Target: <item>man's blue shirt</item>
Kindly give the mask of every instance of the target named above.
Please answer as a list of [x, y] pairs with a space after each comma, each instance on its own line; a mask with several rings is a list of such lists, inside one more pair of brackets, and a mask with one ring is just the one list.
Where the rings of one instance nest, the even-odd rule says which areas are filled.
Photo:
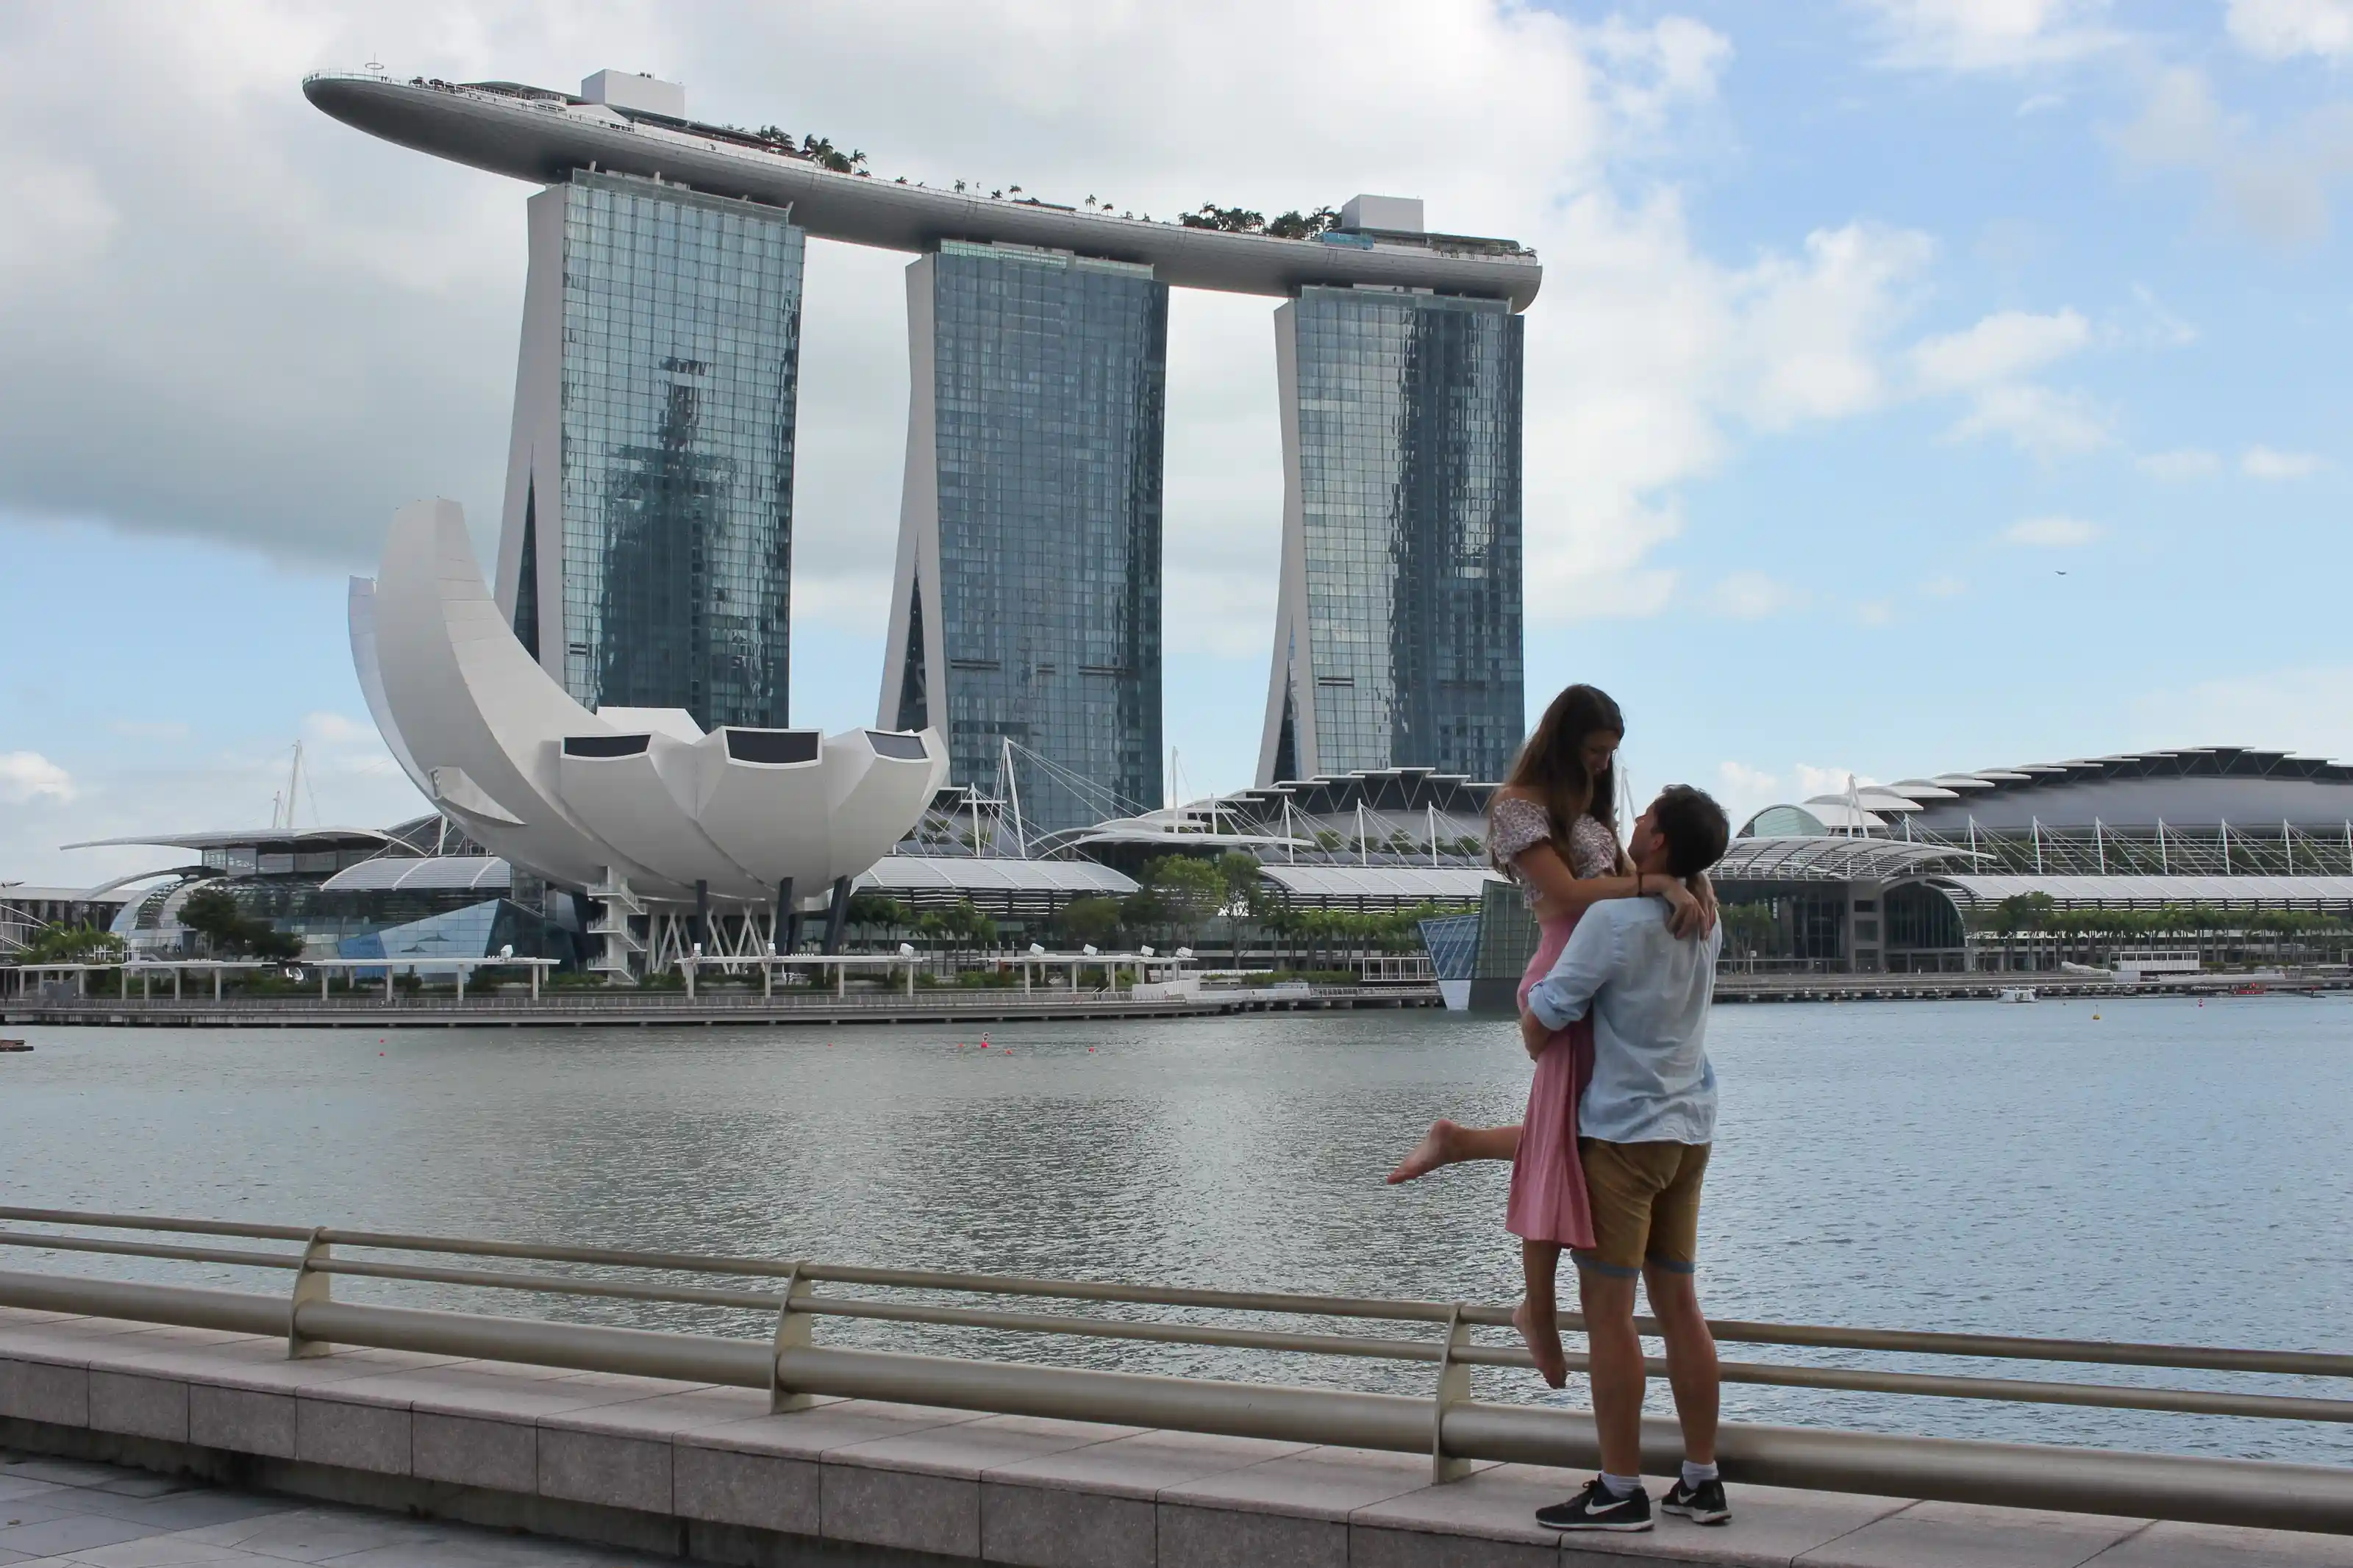
[[1588, 907], [1552, 970], [1527, 995], [1528, 1009], [1550, 1029], [1561, 1028], [1592, 1010], [1597, 1061], [1579, 1110], [1579, 1135], [1620, 1143], [1660, 1142], [1704, 1144], [1712, 1142], [1717, 1099], [1715, 1075], [1704, 1051], [1704, 1037], [1722, 926], [1697, 939], [1676, 939], [1668, 929], [1668, 908], [1661, 899], [1609, 900]]

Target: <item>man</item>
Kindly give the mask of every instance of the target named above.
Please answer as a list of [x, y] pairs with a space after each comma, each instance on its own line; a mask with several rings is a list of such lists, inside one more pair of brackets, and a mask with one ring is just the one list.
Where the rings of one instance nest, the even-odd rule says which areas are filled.
[[[1588, 1342], [1592, 1398], [1603, 1469], [1575, 1499], [1537, 1510], [1538, 1522], [1560, 1531], [1649, 1531], [1651, 1500], [1639, 1480], [1644, 1359], [1634, 1321], [1637, 1278], [1643, 1281], [1662, 1336], [1685, 1454], [1680, 1476], [1660, 1506], [1704, 1525], [1727, 1522], [1730, 1514], [1715, 1461], [1719, 1377], [1715, 1346], [1697, 1300], [1694, 1277], [1700, 1192], [1714, 1131], [1717, 1088], [1703, 1044], [1722, 931], [1683, 940], [1670, 931], [1663, 900], [1636, 897], [1597, 903], [1586, 912], [1549, 975], [1531, 988], [1520, 1024], [1531, 1057], [1540, 1054], [1549, 1035], [1591, 1011], [1595, 1035], [1595, 1070], [1579, 1105], [1579, 1142], [1596, 1245], [1573, 1250]], [[1665, 789], [1634, 825], [1629, 852], [1641, 876], [1686, 879], [1717, 862], [1727, 845], [1728, 823], [1718, 804], [1700, 790], [1681, 784]]]

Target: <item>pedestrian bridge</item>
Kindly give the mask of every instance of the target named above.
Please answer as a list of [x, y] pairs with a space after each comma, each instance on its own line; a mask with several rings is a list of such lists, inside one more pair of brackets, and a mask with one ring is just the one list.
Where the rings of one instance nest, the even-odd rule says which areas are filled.
[[[1725, 1563], [2353, 1564], [2353, 1468], [1730, 1423], [1719, 1446], [1736, 1517], [1717, 1531], [1665, 1519], [1651, 1536], [1554, 1539], [1531, 1512], [1573, 1489], [1598, 1463], [1584, 1412], [1474, 1400], [1472, 1369], [1526, 1367], [1502, 1306], [1208, 1290], [25, 1208], [0, 1208], [0, 1241], [31, 1267], [0, 1271], [0, 1447], [711, 1561], [1108, 1564], [1595, 1563], [1634, 1555]], [[2353, 1400], [1727, 1360], [1727, 1382], [2338, 1424], [2353, 1419]], [[2353, 1356], [1722, 1321], [1724, 1343], [2320, 1378], [2353, 1378]], [[1045, 1364], [1047, 1352], [1129, 1342], [1390, 1363], [1394, 1394]], [[339, 1300], [335, 1288], [377, 1297], [426, 1285], [549, 1300], [568, 1321]], [[822, 1320], [892, 1324], [940, 1341], [919, 1351], [824, 1344]], [[629, 1326], [684, 1309], [754, 1326], [728, 1335]], [[1647, 1468], [1663, 1473], [1681, 1451], [1671, 1421], [1644, 1428]], [[182, 1269], [190, 1279], [273, 1279], [266, 1291], [161, 1281]]]

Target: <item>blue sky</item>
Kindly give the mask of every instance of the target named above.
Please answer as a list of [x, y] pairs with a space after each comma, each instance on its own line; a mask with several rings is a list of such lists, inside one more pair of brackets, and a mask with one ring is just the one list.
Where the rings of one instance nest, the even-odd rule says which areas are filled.
[[[0, 17], [0, 56], [26, 88], [0, 109], [16, 158], [0, 198], [27, 220], [0, 240], [0, 542], [11, 650], [0, 686], [0, 879], [86, 881], [159, 860], [149, 851], [58, 851], [71, 838], [266, 819], [292, 742], [305, 740], [324, 818], [379, 822], [422, 809], [367, 726], [343, 644], [343, 575], [365, 569], [392, 508], [420, 493], [460, 499], [486, 542], [501, 471], [522, 270], [522, 185], [375, 143], [307, 109], [300, 73], [377, 57], [402, 72], [568, 83], [607, 64], [680, 76], [698, 115], [823, 131], [917, 178], [972, 177], [1168, 213], [1210, 197], [1276, 209], [1384, 189], [1424, 195], [1438, 226], [1517, 236], [1543, 249], [1548, 280], [1529, 318], [1527, 516], [1530, 708], [1571, 679], [1604, 684], [1630, 713], [1627, 766], [1639, 784], [1698, 781], [1740, 809], [1869, 778], [2165, 744], [2253, 743], [2353, 755], [2353, 665], [2334, 638], [2347, 572], [2348, 339], [2341, 192], [2353, 173], [2353, 0], [2262, 0], [2124, 6], [2023, 0], [1515, 8], [1462, 0], [1369, 10], [1303, 3], [1132, 14], [1039, 3], [1013, 13], [812, 3], [786, 22], [761, 8], [522, 5], [151, 9], [28, 5]], [[1268, 301], [1181, 294], [1171, 308], [1166, 729], [1194, 792], [1247, 782], [1265, 691], [1279, 490]], [[796, 549], [795, 721], [839, 727], [871, 719], [905, 416], [902, 258], [811, 246]]]

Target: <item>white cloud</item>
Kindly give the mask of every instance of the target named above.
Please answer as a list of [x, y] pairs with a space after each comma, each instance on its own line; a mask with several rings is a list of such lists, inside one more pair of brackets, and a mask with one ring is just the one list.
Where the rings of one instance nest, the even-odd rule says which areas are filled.
[[1974, 394], [1971, 410], [1946, 432], [1949, 439], [1963, 441], [1995, 436], [2005, 437], [2022, 451], [2047, 458], [2090, 450], [2107, 445], [2113, 439], [2111, 417], [2084, 393], [2057, 390], [2031, 383], [1989, 386]]
[[1909, 351], [1914, 386], [1924, 395], [1957, 395], [1967, 399], [1968, 410], [1947, 431], [1947, 439], [1968, 440], [1999, 435], [2022, 450], [2043, 458], [2095, 448], [2110, 441], [2110, 419], [2085, 394], [2054, 389], [2027, 378], [2091, 345], [2095, 335], [2090, 321], [2071, 308], [2049, 313], [2007, 310], [1986, 316], [1968, 329], [1921, 340]]
[[1934, 251], [1926, 236], [1864, 223], [1810, 234], [1800, 254], [1768, 254], [1744, 268], [1726, 268], [1697, 252], [1674, 194], [1662, 192], [1631, 206], [1599, 192], [1577, 198], [1562, 216], [1567, 230], [1546, 241], [1546, 292], [1527, 322], [1526, 599], [1534, 621], [1657, 613], [1675, 592], [1673, 574], [1646, 563], [1651, 552], [1681, 531], [1677, 487], [1715, 470], [1745, 431], [1778, 431], [1865, 412], [1886, 400], [1885, 346]]
[[2327, 466], [2324, 458], [2316, 454], [2280, 450], [2258, 445], [2250, 447], [2242, 455], [2240, 466], [2242, 473], [2251, 478], [2274, 481], [2304, 479], [2316, 474]]
[[2140, 113], [2105, 135], [2127, 169], [2140, 174], [2187, 174], [2202, 180], [2209, 191], [2209, 221], [2280, 247], [2309, 248], [2328, 236], [2336, 195], [2353, 176], [2353, 106], [2327, 102], [2273, 129], [2260, 128], [2251, 117], [2224, 110], [2203, 71], [2193, 66], [2172, 66], [2150, 73]]
[[2061, 515], [2049, 515], [2021, 520], [2004, 530], [2000, 537], [2004, 542], [2021, 547], [2052, 549], [2077, 548], [2094, 543], [2105, 536], [2105, 531], [2100, 525], [2084, 520]]
[[1868, 628], [1879, 628], [1893, 625], [1896, 618], [1896, 607], [1891, 599], [1858, 601], [1852, 608], [1856, 623]]
[[2321, 757], [2353, 758], [2353, 665], [2313, 665], [2245, 673], [2145, 692], [2132, 701], [2140, 731], [2133, 743], [2153, 747], [2220, 744], [2275, 746]]
[[44, 798], [69, 804], [78, 794], [74, 780], [65, 769], [37, 752], [22, 751], [0, 753], [0, 801], [21, 805]]
[[2046, 315], [2010, 310], [1989, 315], [1964, 331], [1926, 339], [1910, 350], [1915, 374], [1926, 389], [1940, 392], [1962, 391], [2024, 377], [2079, 351], [2092, 341], [2091, 324], [2079, 313], [2069, 308]]
[[120, 216], [91, 169], [73, 163], [0, 163], [0, 209], [11, 214], [10, 221], [0, 228], [0, 283], [28, 287], [44, 274], [52, 275], [83, 266], [106, 249], [119, 226]]
[[1799, 763], [1793, 767], [1797, 792], [1803, 797], [1844, 792], [1851, 779], [1857, 786], [1867, 786], [1877, 782], [1874, 778], [1843, 768], [1825, 768]]
[[1779, 580], [1759, 571], [1744, 571], [1729, 574], [1714, 585], [1707, 595], [1707, 602], [1719, 614], [1734, 619], [1759, 619], [1804, 606], [1811, 597], [1802, 586]]
[[1956, 72], [2008, 71], [2067, 63], [2111, 47], [2121, 41], [2121, 35], [2098, 24], [2107, 8], [2105, 0], [1861, 0], [1862, 8], [1874, 16], [1883, 46], [1883, 60], [1892, 66]]
[[[568, 82], [588, 65], [649, 66], [687, 80], [698, 116], [820, 132], [867, 148], [879, 168], [940, 184], [963, 176], [1166, 216], [1211, 198], [1275, 212], [1374, 189], [1424, 195], [1439, 226], [1518, 237], [1543, 251], [1546, 288], [1527, 322], [1525, 491], [1529, 605], [1535, 620], [1656, 613], [1675, 589], [1653, 552], [1681, 529], [1678, 488], [1716, 470], [1743, 438], [1867, 412], [1888, 399], [1885, 344], [1931, 259], [1926, 237], [1862, 221], [1819, 229], [1796, 248], [1720, 258], [1692, 235], [1674, 186], [1643, 173], [1717, 106], [1732, 48], [1721, 33], [1683, 16], [1581, 25], [1505, 0], [1279, 0], [1249, 8], [859, 5], [674, 7], [445, 0], [399, 6], [296, 1], [227, 16], [102, 3], [40, 9], [0, 39], [0, 124], [16, 181], [49, 181], [11, 209], [79, 233], [81, 260], [38, 290], [0, 291], [0, 506], [238, 542], [274, 556], [366, 563], [394, 508], [423, 493], [453, 496], [488, 539], [501, 494], [528, 188], [373, 140], [320, 116], [298, 92], [304, 69], [378, 56], [402, 74]], [[1170, 306], [1166, 643], [1172, 652], [1259, 653], [1268, 639], [1281, 497], [1269, 300], [1180, 292]], [[906, 397], [903, 256], [814, 241], [807, 258], [795, 515], [795, 615], [878, 633], [899, 509]], [[87, 115], [92, 79], [114, 84], [107, 116]]]
[[2211, 477], [2221, 471], [2221, 459], [2211, 451], [2197, 448], [2181, 448], [2145, 455], [2136, 459], [2137, 466], [2144, 472], [2164, 482], [2181, 483]]
[[1776, 774], [1734, 761], [1719, 763], [1715, 794], [1736, 829], [1757, 812], [1778, 802], [1778, 779]]
[[1919, 590], [1924, 596], [1939, 599], [1948, 599], [1965, 595], [1968, 591], [1969, 585], [1966, 580], [1951, 574], [1941, 574], [1931, 577], [1922, 584]]
[[2229, 0], [2225, 26], [2232, 40], [2246, 51], [2262, 58], [2281, 60], [2306, 54], [2335, 60], [2353, 56], [2353, 0]]

